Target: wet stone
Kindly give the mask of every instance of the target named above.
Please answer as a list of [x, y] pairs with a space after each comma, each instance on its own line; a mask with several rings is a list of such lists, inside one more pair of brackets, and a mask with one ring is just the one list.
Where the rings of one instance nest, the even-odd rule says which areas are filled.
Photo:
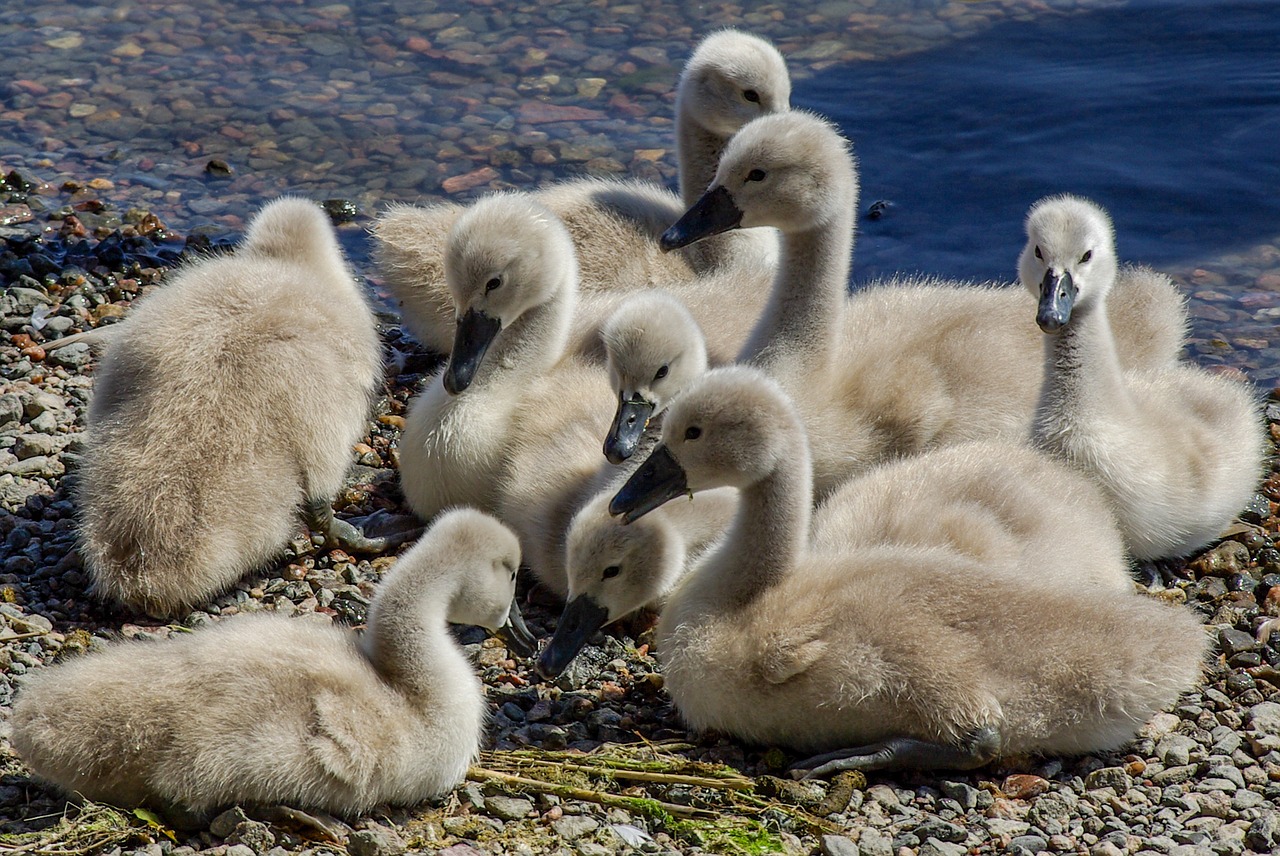
[[1241, 653], [1258, 650], [1262, 646], [1253, 635], [1233, 628], [1224, 628], [1219, 633], [1219, 645], [1224, 654], [1231, 656]]

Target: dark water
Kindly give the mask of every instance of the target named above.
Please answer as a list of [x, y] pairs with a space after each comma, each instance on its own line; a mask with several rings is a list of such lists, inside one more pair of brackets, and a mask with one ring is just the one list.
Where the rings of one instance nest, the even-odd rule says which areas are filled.
[[1141, 1], [1069, 16], [1047, 14], [1028, 22], [1003, 22], [978, 35], [904, 58], [840, 65], [798, 85], [795, 101], [835, 118], [855, 143], [863, 181], [863, 210], [880, 198], [896, 203], [880, 221], [862, 221], [855, 265], [857, 280], [904, 269], [955, 276], [1009, 279], [1022, 241], [1022, 219], [1031, 203], [1047, 193], [1069, 192], [1093, 198], [1113, 214], [1121, 256], [1163, 266], [1213, 257], [1280, 236], [1280, 4], [1273, 2], [1155, 2]]

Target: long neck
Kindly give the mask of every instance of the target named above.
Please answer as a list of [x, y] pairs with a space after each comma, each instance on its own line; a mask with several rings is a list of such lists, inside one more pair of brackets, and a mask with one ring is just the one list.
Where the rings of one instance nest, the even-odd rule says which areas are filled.
[[738, 358], [770, 370], [783, 367], [801, 371], [824, 370], [838, 332], [846, 301], [854, 237], [853, 206], [849, 206], [821, 226], [805, 232], [782, 233], [779, 265], [769, 303]]
[[741, 491], [738, 512], [722, 546], [710, 557], [704, 567], [710, 578], [709, 602], [740, 607], [752, 601], [784, 578], [796, 564], [804, 550], [810, 525], [812, 501], [812, 476], [809, 452], [799, 425], [793, 455], [784, 459], [765, 477]]
[[690, 118], [686, 107], [682, 106], [678, 109], [676, 123], [676, 144], [680, 194], [686, 207], [692, 206], [710, 185], [716, 174], [719, 159], [727, 142], [726, 138], [710, 131]]
[[523, 386], [529, 378], [540, 376], [557, 364], [563, 357], [567, 346], [576, 300], [576, 289], [571, 281], [567, 281], [547, 300], [527, 310], [501, 332], [477, 372], [475, 383], [487, 385]]
[[449, 597], [424, 597], [424, 592], [435, 590], [442, 595], [453, 593], [444, 591], [455, 585], [446, 569], [429, 561], [409, 571], [393, 570], [380, 591], [370, 612], [367, 628], [361, 640], [363, 650], [374, 667], [388, 683], [412, 698], [427, 699], [453, 684], [459, 663], [466, 667], [465, 659], [448, 632], [445, 618]]
[[1036, 417], [1036, 438], [1051, 447], [1070, 440], [1073, 427], [1083, 418], [1095, 413], [1116, 414], [1117, 409], [1128, 408], [1128, 398], [1104, 300], [1100, 298], [1076, 309], [1070, 321], [1057, 335], [1045, 337], [1045, 370]]

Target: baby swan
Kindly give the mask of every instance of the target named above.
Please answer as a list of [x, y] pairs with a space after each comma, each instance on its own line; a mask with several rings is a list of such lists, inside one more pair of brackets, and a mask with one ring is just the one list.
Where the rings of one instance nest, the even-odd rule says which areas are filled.
[[686, 205], [692, 205], [711, 183], [721, 154], [730, 138], [745, 124], [757, 116], [789, 110], [791, 85], [785, 60], [773, 45], [763, 38], [736, 29], [723, 29], [711, 33], [702, 40], [686, 62], [677, 88], [676, 101], [677, 154], [681, 197]]
[[139, 303], [112, 338], [97, 376], [89, 413], [89, 439], [78, 490], [82, 524], [81, 547], [96, 589], [105, 596], [157, 615], [172, 615], [212, 597], [275, 555], [296, 531], [300, 505], [310, 525], [330, 541], [358, 549], [382, 549], [385, 544], [334, 518], [330, 504], [349, 466], [352, 446], [365, 432], [369, 405], [381, 379], [382, 357], [372, 313], [343, 256], [327, 217], [317, 205], [295, 197], [268, 203], [250, 222], [244, 244], [234, 253], [183, 266], [165, 286]]
[[799, 763], [798, 771], [822, 774], [838, 769], [973, 768], [1007, 753], [1091, 753], [1121, 746], [1147, 718], [1198, 682], [1206, 636], [1189, 613], [1131, 593], [1031, 581], [1033, 569], [1017, 575], [993, 572], [961, 550], [888, 541], [847, 552], [819, 553], [806, 550], [811, 512], [811, 465], [801, 418], [777, 385], [752, 367], [715, 368], [670, 406], [664, 420], [661, 443], [621, 489], [609, 509], [631, 521], [672, 498], [727, 484], [741, 488], [739, 511], [723, 543], [669, 595], [656, 632], [667, 687], [683, 716], [694, 728], [718, 730], [749, 741], [829, 754]]
[[572, 242], [561, 221], [529, 195], [511, 193], [483, 198], [466, 211], [451, 230], [445, 257], [446, 274], [457, 317], [455, 339], [447, 365], [411, 403], [400, 445], [401, 481], [408, 504], [425, 520], [449, 506], [466, 503], [490, 511], [497, 509], [501, 481], [513, 438], [526, 428], [524, 422], [563, 415], [563, 409], [541, 415], [532, 402], [548, 405], [551, 390], [559, 388], [561, 408], [572, 408], [584, 395], [588, 403], [573, 411], [594, 410], [603, 426], [610, 396], [601, 371], [563, 358], [577, 299], [577, 264]]
[[601, 328], [611, 386], [618, 393], [618, 407], [604, 444], [604, 454], [611, 463], [620, 464], [633, 454], [649, 421], [662, 413], [673, 398], [705, 372], [708, 362], [705, 339], [697, 322], [678, 298], [663, 291], [648, 291], [627, 298], [620, 303]]
[[462, 780], [476, 754], [486, 718], [486, 704], [474, 669], [447, 630], [446, 621], [514, 629], [523, 646], [532, 642], [513, 600], [519, 553], [515, 535], [493, 519], [467, 508], [450, 512], [396, 562], [377, 591], [363, 637], [341, 627], [268, 615], [235, 617], [210, 628], [157, 643], [128, 642], [35, 673], [19, 695], [12, 718], [14, 748], [36, 776], [89, 798], [121, 805], [181, 806], [201, 814], [232, 805], [287, 805], [351, 816], [385, 803], [409, 805], [444, 794]]
[[1083, 470], [1098, 482], [1110, 496], [1132, 556], [1143, 561], [1184, 556], [1212, 542], [1246, 504], [1263, 472], [1264, 436], [1257, 400], [1244, 385], [1213, 375], [1185, 362], [1125, 369], [1118, 358], [1106, 307], [1113, 288], [1123, 290], [1127, 280], [1118, 278], [1113, 226], [1105, 211], [1089, 201], [1069, 196], [1044, 198], [1032, 207], [1026, 221], [1027, 242], [1019, 260], [1020, 282], [1040, 300], [1036, 322], [1047, 335], [1044, 344], [1045, 377], [1036, 418], [1035, 436], [1040, 445]]
[[592, 499], [573, 517], [567, 536], [567, 601], [552, 638], [538, 659], [537, 670], [544, 679], [553, 679], [563, 672], [599, 629], [646, 606], [659, 607], [667, 595], [722, 537], [737, 510], [737, 490], [725, 488], [702, 492], [695, 503], [666, 505], [627, 525], [608, 514], [608, 506], [617, 484]]

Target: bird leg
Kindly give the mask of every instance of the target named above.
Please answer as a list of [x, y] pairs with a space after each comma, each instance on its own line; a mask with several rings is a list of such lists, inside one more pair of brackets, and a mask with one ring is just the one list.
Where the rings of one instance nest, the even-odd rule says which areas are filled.
[[1160, 588], [1173, 588], [1179, 583], [1193, 578], [1182, 559], [1157, 559], [1137, 562], [1133, 565], [1133, 574], [1139, 583], [1151, 589]]
[[868, 771], [886, 769], [909, 769], [926, 770], [941, 769], [964, 770], [983, 766], [999, 756], [1000, 734], [992, 725], [974, 729], [961, 744], [942, 743], [906, 737], [892, 738], [863, 746], [849, 748], [808, 758], [791, 766], [790, 771], [793, 778], [802, 779], [825, 777], [844, 770]]
[[346, 521], [336, 517], [328, 499], [320, 498], [311, 498], [306, 501], [303, 508], [304, 518], [307, 526], [314, 532], [323, 536], [323, 546], [327, 548], [340, 547], [353, 552], [370, 553], [382, 553], [412, 538], [409, 532], [373, 538], [368, 537], [357, 527]]

